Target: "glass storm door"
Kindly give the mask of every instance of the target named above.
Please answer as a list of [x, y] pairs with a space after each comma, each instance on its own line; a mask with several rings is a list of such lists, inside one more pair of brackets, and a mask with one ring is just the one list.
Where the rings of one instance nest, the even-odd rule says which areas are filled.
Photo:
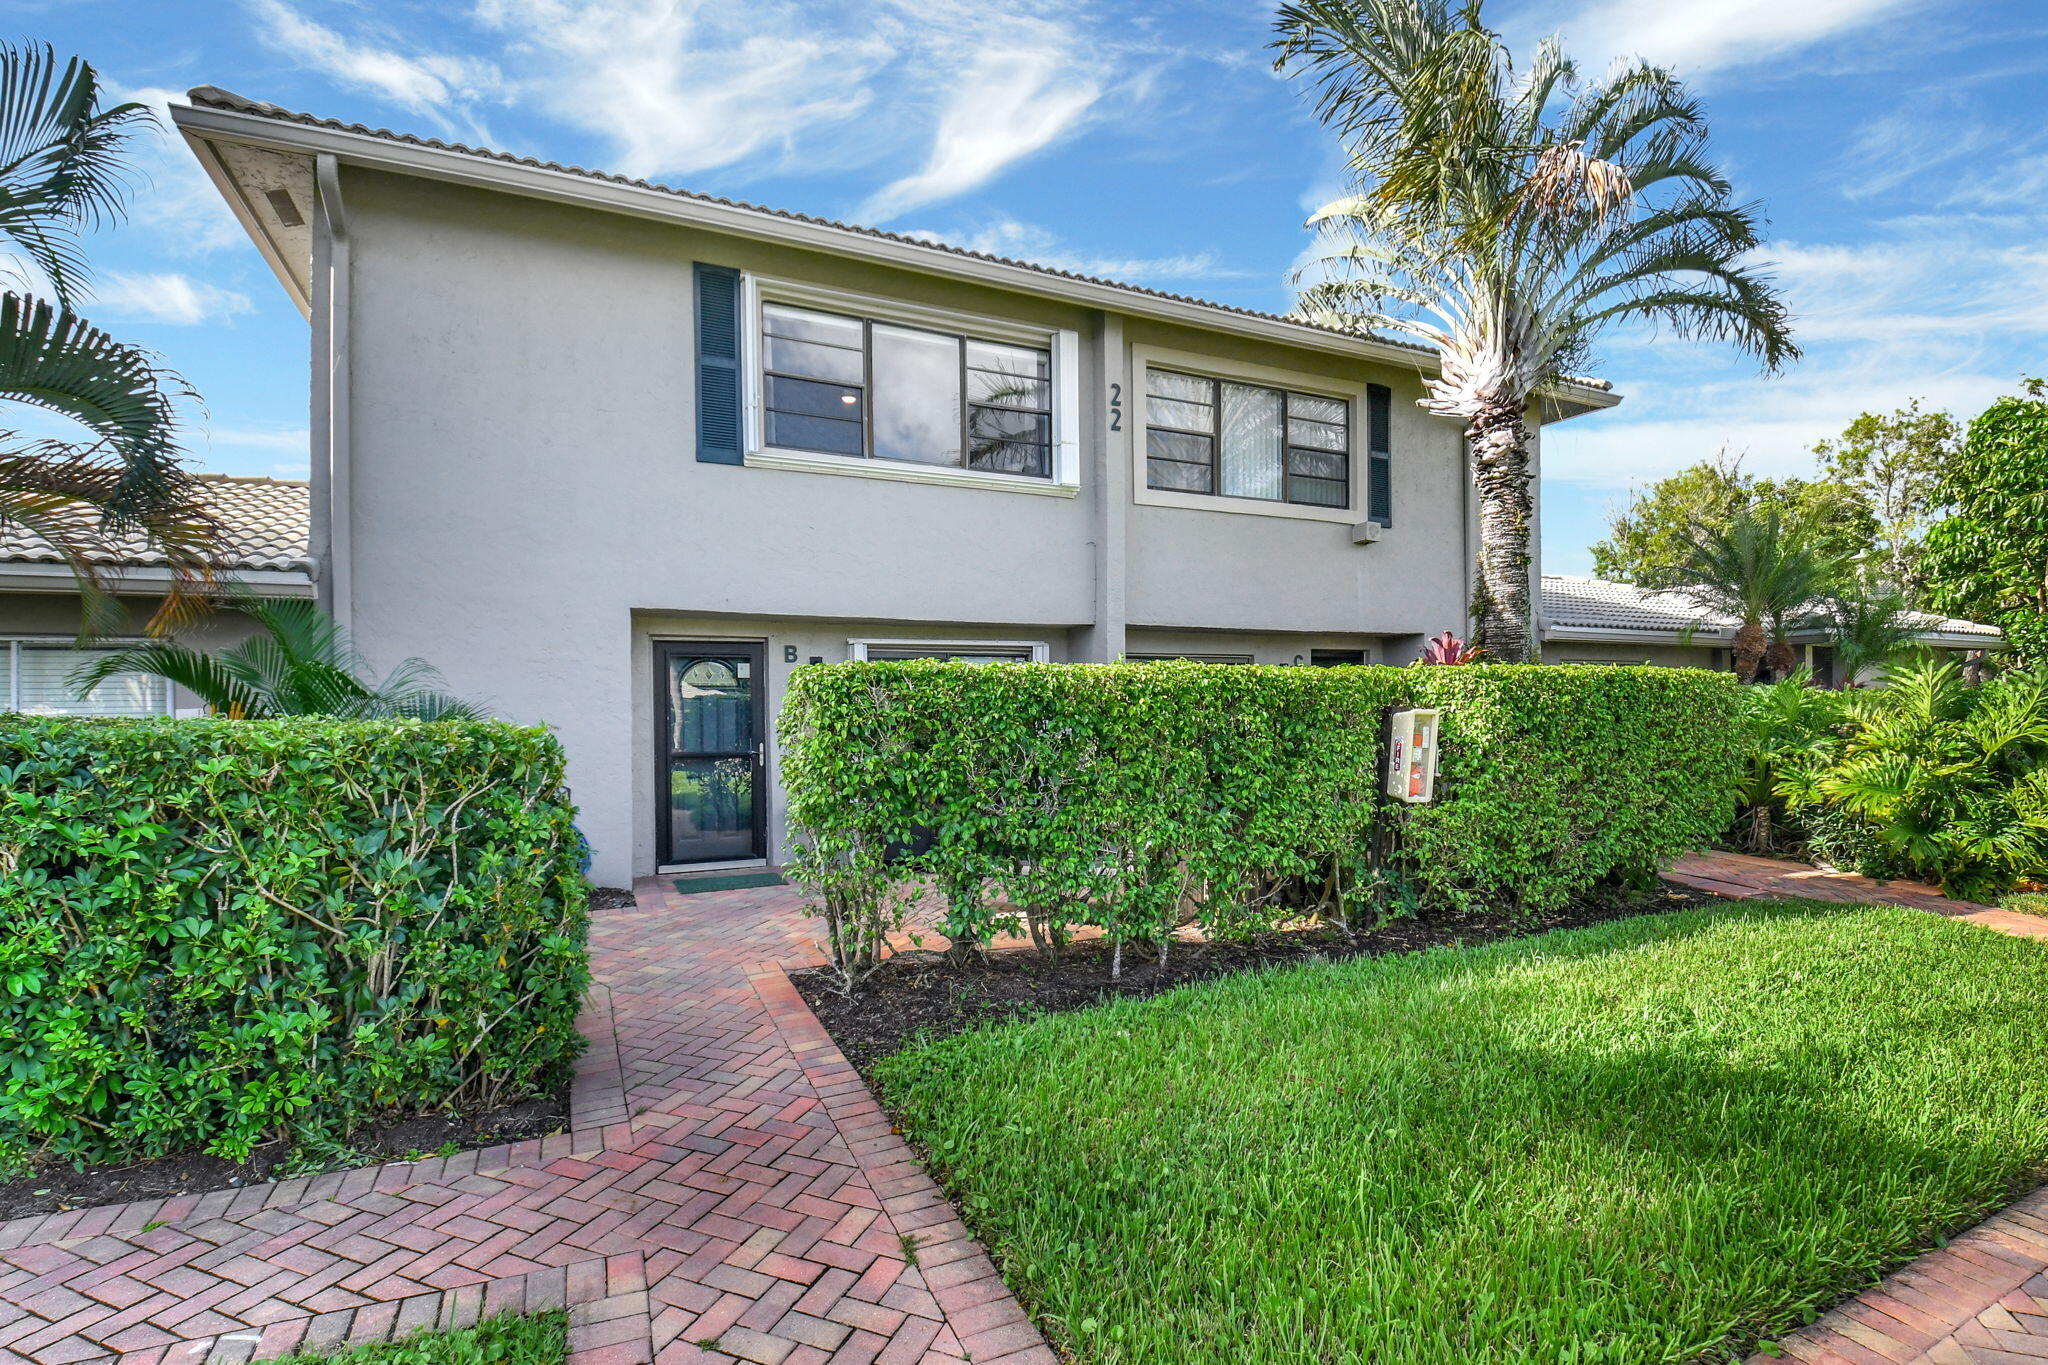
[[669, 643], [656, 646], [657, 717], [661, 728], [657, 751], [657, 807], [659, 851], [664, 865], [764, 857], [764, 746], [760, 729], [764, 646], [754, 645]]

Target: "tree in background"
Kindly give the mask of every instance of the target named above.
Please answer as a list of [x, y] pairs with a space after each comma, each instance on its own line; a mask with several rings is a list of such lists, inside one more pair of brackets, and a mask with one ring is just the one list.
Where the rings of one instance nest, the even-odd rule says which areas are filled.
[[1786, 678], [1796, 669], [1796, 656], [1788, 636], [1818, 623], [1819, 605], [1840, 577], [1842, 565], [1822, 552], [1805, 527], [1775, 507], [1742, 508], [1723, 525], [1698, 525], [1682, 575], [1685, 584], [1677, 590], [1702, 607], [1734, 617], [1739, 623], [1731, 648], [1734, 671], [1741, 683]]
[[[1, 271], [16, 286], [0, 294], [0, 399], [17, 401], [75, 421], [91, 436], [85, 441], [31, 439], [0, 429], [0, 525], [16, 523], [47, 541], [69, 565], [80, 590], [87, 630], [114, 626], [121, 619], [97, 563], [110, 537], [139, 531], [165, 553], [173, 584], [150, 628], [167, 629], [199, 610], [210, 582], [213, 527], [195, 486], [178, 459], [179, 404], [193, 395], [147, 352], [115, 340], [75, 312], [90, 276], [80, 237], [121, 217], [125, 187], [122, 159], [133, 131], [151, 123], [146, 107], [132, 102], [102, 109], [96, 72], [80, 58], [61, 63], [51, 47], [0, 43], [0, 234], [19, 256]], [[33, 296], [46, 283], [54, 302]]]
[[1609, 537], [1591, 546], [1596, 576], [1655, 589], [1683, 587], [1701, 528], [1726, 528], [1740, 511], [1775, 510], [1786, 523], [1798, 525], [1821, 556], [1832, 561], [1861, 557], [1875, 540], [1878, 526], [1866, 507], [1840, 484], [1796, 478], [1770, 479], [1743, 472], [1740, 457], [1730, 458], [1724, 453], [1632, 491], [1624, 505], [1610, 512]]
[[1962, 428], [1948, 412], [1923, 412], [1917, 398], [1889, 415], [1859, 414], [1836, 440], [1821, 441], [1815, 448], [1821, 482], [1839, 487], [1861, 505], [1877, 530], [1872, 544], [1864, 556], [1865, 568], [1883, 579], [1911, 604], [1917, 597], [1921, 538], [1933, 509], [1936, 487], [1961, 446]]
[[1440, 373], [1425, 381], [1425, 410], [1464, 423], [1481, 530], [1476, 643], [1505, 663], [1534, 655], [1530, 538], [1534, 528], [1528, 424], [1533, 400], [1564, 377], [1585, 371], [1595, 339], [1612, 323], [1664, 324], [1680, 335], [1732, 342], [1774, 372], [1797, 357], [1782, 299], [1753, 256], [1760, 240], [1758, 212], [1733, 200], [1729, 183], [1708, 157], [1705, 110], [1669, 71], [1635, 60], [1585, 83], [1554, 40], [1542, 43], [1519, 71], [1500, 36], [1483, 25], [1479, 0], [1295, 0], [1277, 12], [1276, 65], [1312, 83], [1318, 116], [1342, 140], [1354, 191], [1314, 215], [1324, 237], [1297, 312], [1312, 323], [1360, 333], [1389, 331], [1415, 338], [1438, 353]]
[[2048, 381], [2027, 379], [2021, 394], [2000, 399], [1973, 420], [1960, 450], [1947, 462], [1929, 497], [1948, 513], [1928, 530], [1919, 563], [1926, 603], [1935, 610], [1998, 625], [2022, 660], [2037, 667], [2048, 663]]
[[1828, 592], [1820, 614], [1836, 654], [1837, 675], [1843, 687], [1853, 686], [1863, 675], [1879, 673], [1916, 647], [1917, 632], [1906, 597], [1886, 582], [1851, 575]]

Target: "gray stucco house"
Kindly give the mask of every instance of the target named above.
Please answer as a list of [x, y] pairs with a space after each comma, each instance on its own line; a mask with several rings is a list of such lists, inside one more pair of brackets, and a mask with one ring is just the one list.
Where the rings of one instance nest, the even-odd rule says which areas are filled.
[[[1545, 574], [1538, 602], [1538, 626], [1546, 663], [1648, 664], [1726, 669], [1731, 666], [1731, 649], [1739, 620], [1701, 608], [1680, 593], [1654, 590], [1615, 581]], [[1916, 611], [1909, 616], [1919, 643], [1933, 650], [1961, 654], [1996, 648], [2005, 642], [1997, 627]], [[1828, 687], [1842, 682], [1825, 632], [1810, 629], [1789, 636], [1816, 682]]]
[[[1406, 345], [656, 185], [293, 113], [204, 87], [173, 112], [180, 129], [311, 326], [312, 440], [308, 566], [313, 589], [374, 661], [419, 655], [512, 720], [548, 722], [564, 740], [598, 878], [781, 857], [773, 718], [792, 669], [812, 661], [933, 655], [1085, 661], [1168, 656], [1301, 664], [1410, 659], [1429, 633], [1464, 626], [1476, 530], [1459, 429], [1416, 408], [1433, 357]], [[1535, 417], [1552, 422], [1619, 401], [1601, 386], [1573, 383], [1545, 397]]]

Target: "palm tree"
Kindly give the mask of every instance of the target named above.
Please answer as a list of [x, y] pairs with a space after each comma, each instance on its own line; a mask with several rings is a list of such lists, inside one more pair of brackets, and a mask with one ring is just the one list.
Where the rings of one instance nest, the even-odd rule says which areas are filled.
[[[147, 107], [132, 102], [101, 109], [98, 76], [81, 58], [60, 62], [50, 46], [0, 44], [0, 233], [18, 254], [0, 272], [14, 287], [0, 294], [0, 399], [13, 399], [75, 421], [91, 435], [87, 442], [33, 441], [0, 429], [0, 525], [13, 522], [48, 541], [70, 566], [79, 585], [88, 631], [118, 620], [101, 564], [114, 537], [140, 531], [162, 550], [174, 578], [151, 630], [165, 629], [196, 611], [211, 577], [212, 524], [196, 486], [177, 459], [179, 406], [191, 390], [146, 351], [116, 341], [75, 312], [89, 278], [81, 235], [120, 219], [126, 186], [121, 159], [132, 131], [152, 123]], [[39, 282], [47, 286], [55, 302], [33, 297]]]
[[1732, 341], [1773, 372], [1797, 357], [1778, 292], [1747, 259], [1759, 242], [1757, 209], [1731, 201], [1729, 184], [1707, 158], [1704, 110], [1668, 71], [1636, 61], [1585, 85], [1553, 39], [1539, 46], [1527, 72], [1517, 72], [1502, 40], [1480, 23], [1480, 0], [1294, 0], [1277, 13], [1276, 66], [1310, 81], [1319, 117], [1344, 140], [1356, 189], [1312, 217], [1324, 234], [1297, 310], [1307, 321], [1361, 333], [1391, 330], [1435, 349], [1441, 372], [1425, 382], [1425, 410], [1464, 421], [1482, 528], [1475, 642], [1505, 663], [1532, 657], [1530, 546], [1533, 517], [1527, 419], [1532, 401], [1563, 376], [1582, 371], [1602, 330], [1625, 319], [1665, 324], [1681, 335]]
[[1885, 583], [1848, 580], [1829, 593], [1822, 609], [1828, 633], [1835, 650], [1838, 672], [1843, 687], [1854, 686], [1860, 674], [1885, 669], [1913, 647], [1918, 635], [1912, 614], [1901, 592]]
[[361, 719], [409, 718], [426, 720], [482, 718], [481, 708], [446, 692], [441, 674], [420, 659], [406, 659], [381, 681], [373, 680], [345, 630], [309, 600], [271, 600], [240, 592], [230, 599], [236, 610], [259, 626], [262, 633], [211, 656], [172, 640], [156, 640], [101, 655], [73, 672], [69, 682], [81, 694], [116, 674], [139, 673], [161, 677], [201, 697], [215, 714], [241, 720], [300, 715], [322, 715]]
[[1688, 584], [1675, 590], [1703, 607], [1734, 617], [1740, 622], [1732, 646], [1734, 671], [1744, 684], [1758, 680], [1760, 669], [1773, 679], [1789, 676], [1796, 662], [1789, 635], [1819, 622], [1819, 605], [1838, 580], [1841, 566], [1818, 550], [1808, 529], [1775, 507], [1739, 509], [1726, 523], [1696, 525], [1684, 570]]

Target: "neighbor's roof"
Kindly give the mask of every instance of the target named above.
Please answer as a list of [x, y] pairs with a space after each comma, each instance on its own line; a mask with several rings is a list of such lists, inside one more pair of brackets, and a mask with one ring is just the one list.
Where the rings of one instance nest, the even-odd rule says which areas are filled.
[[[1693, 629], [1695, 641], [1714, 642], [1729, 638], [1740, 623], [1733, 617], [1698, 606], [1679, 592], [1648, 589], [1625, 583], [1583, 577], [1543, 575], [1541, 595], [1542, 618], [1546, 627], [1642, 634], [1645, 638]], [[1971, 636], [1995, 642], [2003, 638], [1995, 627], [1924, 612], [1911, 612], [1908, 617], [1923, 636]]]
[[[932, 240], [688, 190], [633, 177], [326, 118], [255, 100], [206, 84], [189, 90], [188, 98], [193, 106], [253, 116], [281, 123], [375, 139], [384, 142], [656, 193], [686, 202], [729, 209], [787, 223], [806, 225], [857, 238], [907, 247], [935, 255], [996, 265], [1172, 304], [1187, 305], [1225, 315], [1285, 325], [1312, 333], [1385, 346], [1433, 360], [1434, 350], [1410, 341], [1377, 334], [1364, 336], [1310, 323], [1296, 317], [1230, 305], [1027, 261], [964, 248]], [[1598, 378], [1574, 378], [1566, 381], [1567, 387], [1606, 397], [1593, 400], [1594, 407], [1616, 402], [1610, 382]]]
[[[203, 474], [196, 477], [219, 528], [220, 567], [229, 570], [304, 571], [307, 567], [309, 496], [306, 482], [257, 477]], [[0, 522], [0, 563], [63, 563], [62, 556], [45, 540], [14, 523]], [[167, 558], [138, 532], [115, 538], [104, 551], [91, 555], [95, 561], [113, 567], [161, 567]]]

